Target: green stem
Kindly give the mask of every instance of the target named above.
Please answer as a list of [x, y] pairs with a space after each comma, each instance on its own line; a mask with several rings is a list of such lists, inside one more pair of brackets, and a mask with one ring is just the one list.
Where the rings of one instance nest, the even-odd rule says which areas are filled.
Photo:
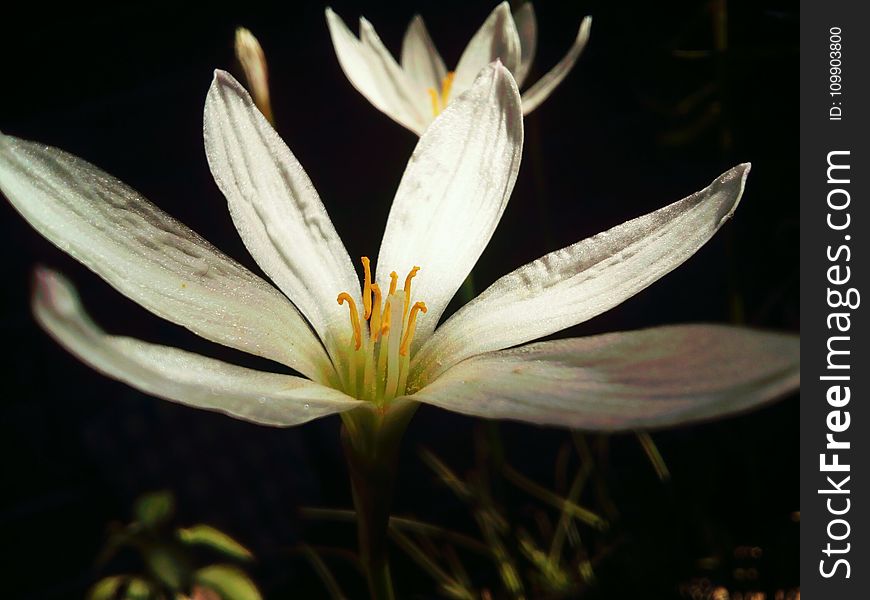
[[344, 414], [341, 438], [350, 474], [354, 505], [356, 510], [360, 559], [365, 572], [372, 600], [393, 600], [395, 596], [390, 572], [388, 550], [388, 530], [400, 441], [408, 422], [414, 411], [415, 405], [395, 406], [384, 413], [367, 407]]
[[389, 560], [385, 556], [383, 561], [376, 564], [371, 564], [366, 567], [367, 580], [372, 600], [392, 600], [395, 598], [389, 564]]

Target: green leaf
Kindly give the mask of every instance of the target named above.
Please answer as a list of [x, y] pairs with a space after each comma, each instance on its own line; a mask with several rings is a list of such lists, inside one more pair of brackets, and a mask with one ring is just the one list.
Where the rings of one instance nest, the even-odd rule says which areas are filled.
[[165, 546], [151, 546], [144, 551], [144, 557], [149, 569], [157, 579], [174, 591], [182, 590], [188, 580], [186, 576], [189, 571], [184, 558], [172, 549]]
[[160, 491], [142, 495], [136, 501], [134, 508], [135, 517], [144, 524], [148, 526], [153, 527], [163, 524], [170, 520], [174, 514], [175, 506], [174, 498], [172, 493], [168, 491]]
[[96, 583], [89, 591], [87, 595], [87, 600], [114, 600], [119, 590], [123, 585], [127, 576], [120, 575], [106, 577]]
[[126, 592], [124, 596], [124, 600], [151, 600], [153, 591], [151, 586], [147, 581], [138, 578], [130, 579]]
[[199, 524], [186, 528], [178, 528], [177, 533], [179, 538], [184, 544], [206, 546], [229, 557], [244, 560], [249, 560], [253, 559], [252, 553], [247, 549], [228, 535], [208, 525], [203, 524]]
[[195, 577], [196, 582], [217, 592], [223, 600], [262, 600], [262, 596], [256, 586], [247, 575], [235, 566], [218, 564], [203, 568], [196, 572]]

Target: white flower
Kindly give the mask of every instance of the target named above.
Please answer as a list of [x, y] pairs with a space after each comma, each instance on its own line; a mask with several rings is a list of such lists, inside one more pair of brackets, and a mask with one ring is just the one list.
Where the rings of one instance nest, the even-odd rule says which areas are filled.
[[686, 260], [730, 217], [740, 199], [749, 165], [734, 167], [701, 192], [536, 260], [503, 277], [436, 329], [439, 318], [492, 236], [510, 196], [519, 167], [523, 137], [520, 97], [510, 72], [496, 62], [436, 120], [418, 142], [395, 196], [373, 275], [365, 258], [362, 291], [353, 265], [305, 171], [233, 77], [217, 70], [205, 104], [204, 133], [209, 164], [246, 246], [278, 290], [226, 256], [119, 181], [64, 151], [6, 136], [0, 138], [0, 190], [40, 233], [147, 309], [210, 340], [285, 364], [305, 377], [260, 372], [166, 346], [106, 334], [85, 314], [72, 287], [56, 272], [37, 270], [33, 309], [40, 324], [66, 348], [97, 370], [155, 396], [267, 425], [289, 426], [335, 412], [387, 416], [422, 402], [473, 415], [602, 430], [655, 427], [703, 419], [749, 408], [798, 386], [798, 339], [793, 336], [715, 325], [674, 326], [523, 345], [591, 318], [626, 300]]
[[[450, 102], [470, 87], [480, 71], [498, 58], [513, 75], [519, 87], [523, 86], [534, 58], [537, 41], [537, 24], [532, 4], [526, 1], [512, 16], [509, 4], [506, 0], [496, 7], [467, 45], [454, 71], [449, 72], [431, 39], [422, 18], [418, 15], [412, 19], [404, 36], [399, 64], [383, 44], [369, 21], [361, 16], [359, 38], [352, 33], [339, 16], [327, 7], [326, 17], [336, 54], [342, 69], [355, 88], [377, 108], [395, 121], [419, 135]], [[591, 17], [586, 17], [582, 22], [574, 42], [562, 60], [522, 94], [522, 112], [526, 115], [543, 102], [571, 71], [589, 39]]]

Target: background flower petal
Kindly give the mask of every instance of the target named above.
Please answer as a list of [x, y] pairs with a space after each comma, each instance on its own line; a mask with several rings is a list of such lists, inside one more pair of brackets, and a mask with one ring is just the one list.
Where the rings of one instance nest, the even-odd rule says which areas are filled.
[[282, 426], [296, 425], [323, 416], [352, 409], [362, 404], [340, 392], [303, 378], [248, 369], [182, 350], [129, 338], [108, 335], [95, 325], [84, 311], [73, 286], [57, 273], [41, 269], [36, 271], [33, 308], [36, 319], [45, 330], [63, 346], [87, 364], [105, 375], [124, 382], [146, 393], [196, 408], [211, 410], [263, 425]]
[[513, 74], [520, 66], [521, 46], [520, 39], [510, 9], [508, 2], [503, 2], [494, 9], [480, 28], [468, 43], [457, 65], [452, 89], [454, 94], [460, 94], [471, 86], [482, 69], [497, 59]]
[[426, 28], [424, 21], [420, 15], [415, 15], [410, 22], [404, 35], [401, 52], [401, 66], [407, 76], [417, 83], [423, 91], [430, 88], [440, 92], [443, 81], [447, 73], [446, 67]]
[[259, 41], [249, 30], [239, 26], [236, 30], [235, 39], [235, 53], [244, 73], [257, 107], [270, 122], [274, 122], [272, 113], [269, 84], [268, 69], [265, 54]]
[[589, 39], [592, 20], [588, 15], [582, 21], [574, 42], [567, 53], [561, 61], [523, 93], [522, 97], [523, 103], [523, 113], [527, 114], [539, 106], [555, 89], [571, 71], [585, 47]]
[[537, 22], [532, 2], [525, 2], [515, 11], [513, 15], [521, 46], [521, 60], [514, 74], [518, 87], [522, 87], [525, 81], [536, 54], [537, 36]]
[[262, 269], [294, 303], [310, 322], [329, 348], [345, 342], [348, 331], [347, 308], [342, 309], [336, 301], [339, 292], [347, 291], [359, 302], [359, 281], [349, 256], [307, 174], [286, 145], [258, 110], [244, 88], [228, 74], [217, 70], [206, 100], [204, 118], [205, 147], [210, 168], [219, 187], [226, 197], [233, 220], [246, 246]]
[[61, 150], [7, 136], [0, 136], [0, 188], [16, 209], [43, 236], [102, 277], [115, 289], [159, 316], [187, 328], [206, 339], [280, 362], [315, 379], [323, 379], [331, 365], [320, 343], [298, 311], [276, 289], [222, 253], [190, 229], [157, 208], [132, 189], [87, 162]]
[[358, 39], [348, 28], [342, 19], [328, 7], [326, 13], [327, 22], [333, 44], [340, 66], [353, 86], [377, 108], [395, 121], [419, 135], [423, 132], [431, 119], [428, 107], [428, 97], [419, 94], [417, 89], [398, 66], [392, 56], [386, 51], [371, 26], [363, 27], [363, 22], [368, 22], [361, 19], [361, 32], [363, 39]]
[[749, 410], [799, 388], [800, 345], [798, 336], [719, 325], [678, 325], [541, 343], [474, 357], [458, 364], [410, 398], [461, 413], [597, 431], [637, 430], [685, 424]]
[[525, 343], [562, 330], [597, 316], [636, 294], [681, 264], [703, 246], [733, 213], [739, 203], [750, 167], [748, 163], [733, 168], [719, 177], [706, 188], [668, 206], [546, 255], [501, 278], [444, 323], [415, 357], [412, 374], [429, 380], [464, 358]]
[[427, 302], [428, 313], [418, 321], [414, 347], [431, 333], [441, 314], [476, 262], [498, 223], [509, 199], [519, 168], [523, 138], [523, 127], [518, 94], [514, 80], [505, 67], [495, 63], [483, 71], [473, 87], [449, 105], [427, 130], [416, 147], [401, 181], [389, 215], [378, 259], [376, 274], [382, 290], [389, 288], [389, 273], [394, 270], [403, 278], [413, 266], [422, 267], [413, 285], [414, 300]]

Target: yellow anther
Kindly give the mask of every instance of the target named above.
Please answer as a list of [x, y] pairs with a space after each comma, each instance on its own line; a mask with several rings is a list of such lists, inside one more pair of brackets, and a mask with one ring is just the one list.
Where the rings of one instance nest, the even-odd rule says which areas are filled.
[[411, 281], [416, 275], [416, 274], [421, 268], [417, 266], [414, 266], [409, 273], [406, 278], [404, 286], [404, 291], [405, 297], [403, 311], [403, 319], [407, 316], [409, 308], [411, 293]]
[[400, 348], [400, 355], [405, 356], [407, 355], [410, 344], [412, 342], [415, 330], [418, 311], [419, 312], [427, 313], [427, 308], [424, 302], [416, 302], [411, 310], [404, 336]]
[[390, 297], [388, 297], [384, 304], [383, 319], [381, 330], [381, 335], [385, 337], [389, 334], [391, 323], [391, 304]]
[[391, 282], [389, 290], [388, 297], [392, 295], [396, 292], [398, 278], [398, 274], [394, 271], [390, 273]]
[[361, 333], [359, 315], [353, 299], [347, 292], [343, 292], [338, 295], [337, 301], [340, 306], [346, 302], [349, 304], [350, 316], [354, 336], [355, 349], [359, 350], [361, 346]]
[[430, 97], [432, 108], [433, 116], [438, 116], [441, 109], [439, 99], [439, 95], [437, 91], [433, 88], [427, 88], [427, 91]]
[[381, 324], [382, 318], [381, 307], [382, 295], [378, 284], [372, 284], [371, 288], [374, 296], [372, 310], [372, 314], [370, 324], [371, 337], [372, 341], [378, 341], [381, 333]]
[[372, 297], [371, 299], [372, 286], [370, 266], [370, 261], [368, 257], [362, 256], [361, 260], [364, 270], [364, 284], [363, 295], [364, 319], [367, 320], [371, 317], [372, 311]]
[[446, 74], [442, 81], [441, 96], [441, 110], [446, 108], [454, 79], [455, 73], [451, 71]]

